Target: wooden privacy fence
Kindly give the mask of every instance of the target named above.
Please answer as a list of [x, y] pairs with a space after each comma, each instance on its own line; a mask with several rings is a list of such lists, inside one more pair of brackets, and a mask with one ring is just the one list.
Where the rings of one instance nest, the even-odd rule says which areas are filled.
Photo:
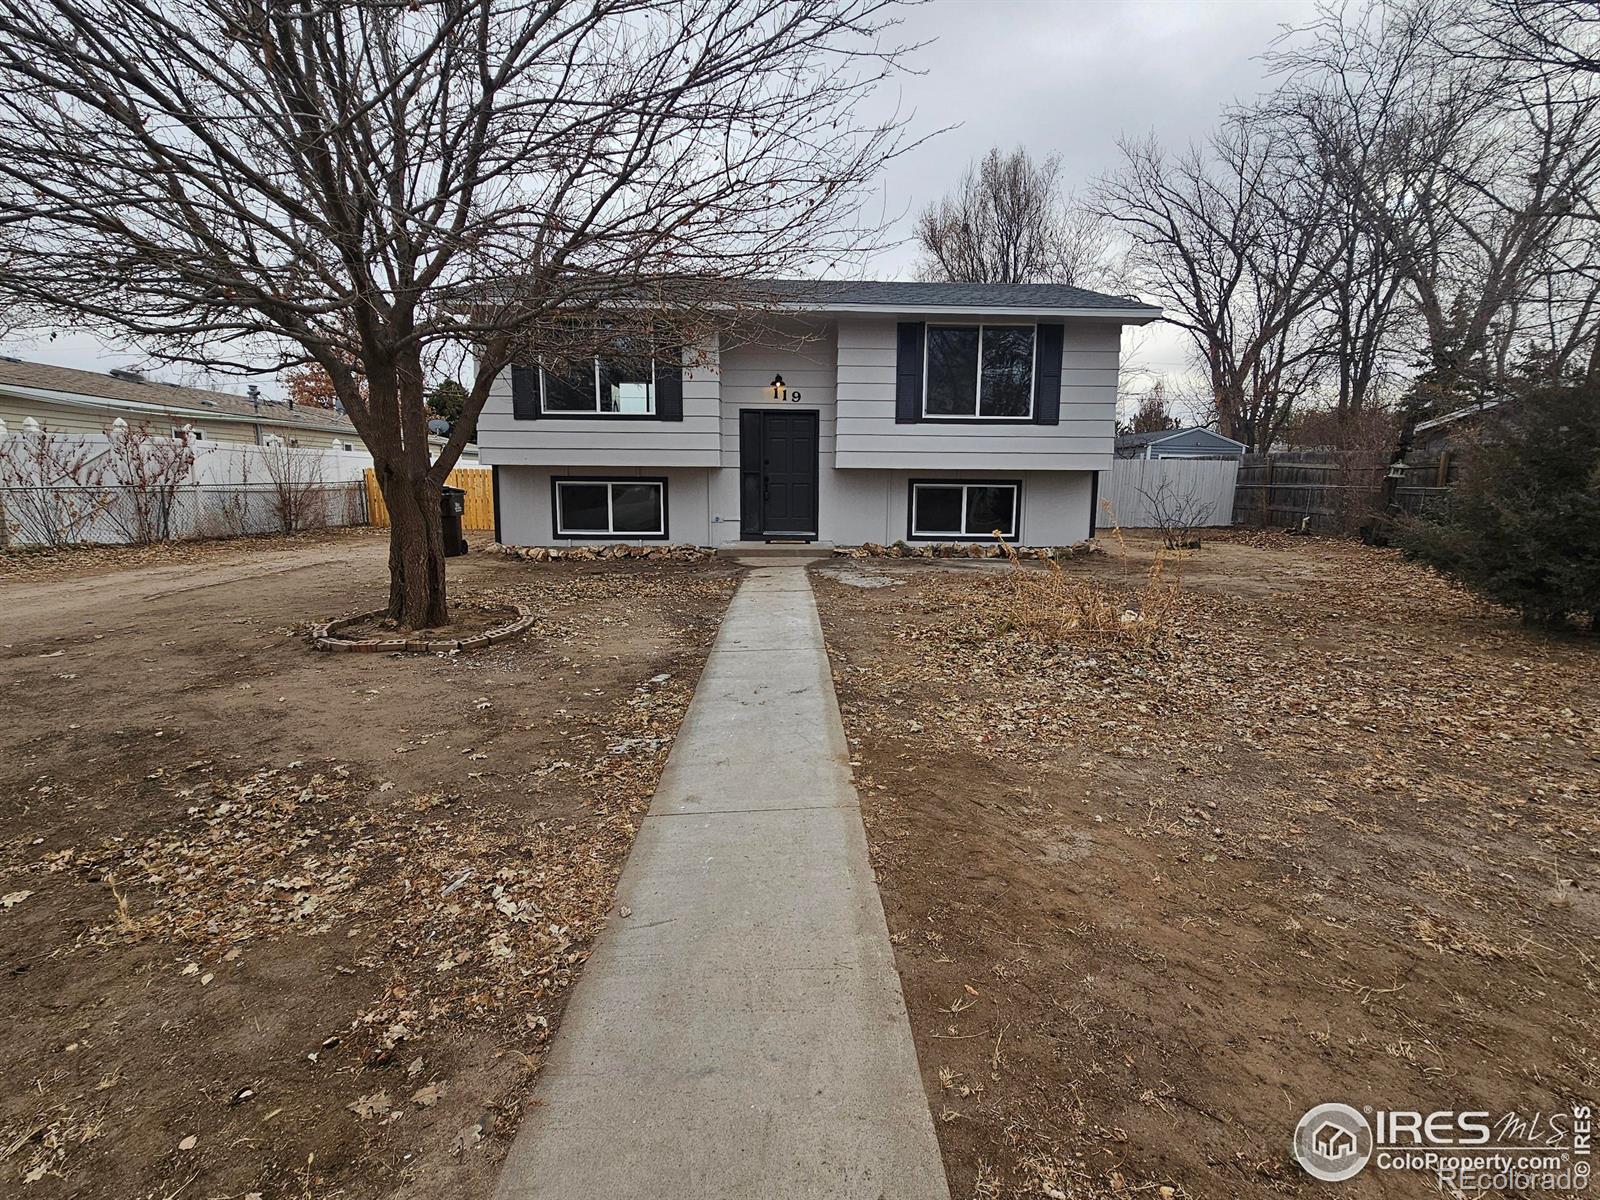
[[1115, 524], [1125, 528], [1146, 528], [1158, 525], [1155, 508], [1182, 508], [1197, 518], [1189, 522], [1195, 526], [1227, 526], [1233, 523], [1235, 481], [1238, 464], [1233, 458], [1117, 459], [1110, 471], [1101, 473], [1099, 502], [1095, 513], [1096, 528], [1108, 528]]
[[[1389, 462], [1324, 451], [1246, 455], [1239, 469], [1233, 513], [1236, 524], [1286, 528], [1304, 528], [1312, 532], [1350, 534], [1381, 515], [1384, 481], [1390, 469]], [[1400, 511], [1412, 515], [1434, 512], [1447, 504], [1456, 469], [1448, 452], [1440, 456], [1409, 461], [1393, 496]]]
[[[491, 469], [479, 467], [475, 468], [458, 468], [450, 472], [445, 485], [463, 489], [466, 493], [463, 528], [474, 530], [492, 530], [495, 526], [495, 515]], [[385, 527], [389, 525], [389, 515], [376, 481], [375, 472], [370, 468], [365, 471], [365, 479], [370, 525]]]

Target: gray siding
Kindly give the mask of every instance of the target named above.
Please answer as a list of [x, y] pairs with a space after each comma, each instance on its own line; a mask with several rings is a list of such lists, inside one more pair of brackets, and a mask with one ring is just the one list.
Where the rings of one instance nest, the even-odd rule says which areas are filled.
[[509, 370], [497, 378], [477, 424], [481, 462], [492, 465], [551, 465], [573, 467], [633, 466], [651, 468], [687, 466], [717, 466], [720, 460], [719, 365], [715, 340], [685, 354], [682, 422], [628, 420], [540, 418], [532, 421], [513, 418]]
[[[824, 467], [832, 464], [835, 451], [836, 377], [835, 367], [836, 343], [833, 323], [774, 322], [770, 335], [753, 342], [728, 346], [721, 355], [721, 466], [735, 468], [739, 467], [739, 414], [742, 409], [781, 409], [789, 411], [816, 411], [819, 415], [820, 460]], [[788, 389], [801, 395], [800, 402], [773, 400], [770, 384], [775, 375], [782, 375]]]
[[994, 425], [927, 421], [902, 426], [895, 423], [896, 321], [887, 319], [841, 317], [838, 322], [837, 430], [836, 463], [840, 468], [983, 469], [1002, 474], [1022, 470], [1108, 470], [1113, 453], [1120, 333], [1120, 325], [1090, 321], [1065, 321], [1060, 425], [1048, 426], [1022, 422]]

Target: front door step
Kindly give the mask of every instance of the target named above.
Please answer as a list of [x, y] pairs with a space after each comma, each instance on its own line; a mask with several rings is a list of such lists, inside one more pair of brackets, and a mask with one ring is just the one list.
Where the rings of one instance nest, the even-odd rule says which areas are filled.
[[771, 542], [739, 541], [721, 544], [717, 549], [717, 556], [723, 557], [808, 558], [826, 557], [831, 555], [834, 543], [817, 541], [805, 542]]

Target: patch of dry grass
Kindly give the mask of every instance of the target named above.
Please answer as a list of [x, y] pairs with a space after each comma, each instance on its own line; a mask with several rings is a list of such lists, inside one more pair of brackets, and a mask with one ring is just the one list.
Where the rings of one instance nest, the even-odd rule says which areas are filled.
[[[1042, 571], [1025, 565], [1010, 544], [1002, 544], [1012, 568], [994, 606], [996, 632], [1020, 635], [1035, 641], [1052, 642], [1071, 637], [1097, 637], [1146, 648], [1171, 637], [1181, 581], [1168, 573], [1166, 552], [1158, 554], [1143, 575], [1143, 582], [1131, 588], [1113, 590], [1100, 581], [1065, 572], [1059, 562], [1050, 559]], [[1116, 534], [1126, 564], [1126, 549], [1117, 530]]]

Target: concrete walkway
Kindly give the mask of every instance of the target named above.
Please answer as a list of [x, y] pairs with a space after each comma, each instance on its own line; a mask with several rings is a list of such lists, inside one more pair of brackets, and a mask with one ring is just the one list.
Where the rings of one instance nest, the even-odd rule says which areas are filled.
[[576, 989], [497, 1187], [497, 1200], [823, 1200], [947, 1200], [948, 1192], [867, 849], [815, 603], [803, 564], [754, 569], [731, 604], [620, 882], [617, 903], [632, 915], [612, 918]]

